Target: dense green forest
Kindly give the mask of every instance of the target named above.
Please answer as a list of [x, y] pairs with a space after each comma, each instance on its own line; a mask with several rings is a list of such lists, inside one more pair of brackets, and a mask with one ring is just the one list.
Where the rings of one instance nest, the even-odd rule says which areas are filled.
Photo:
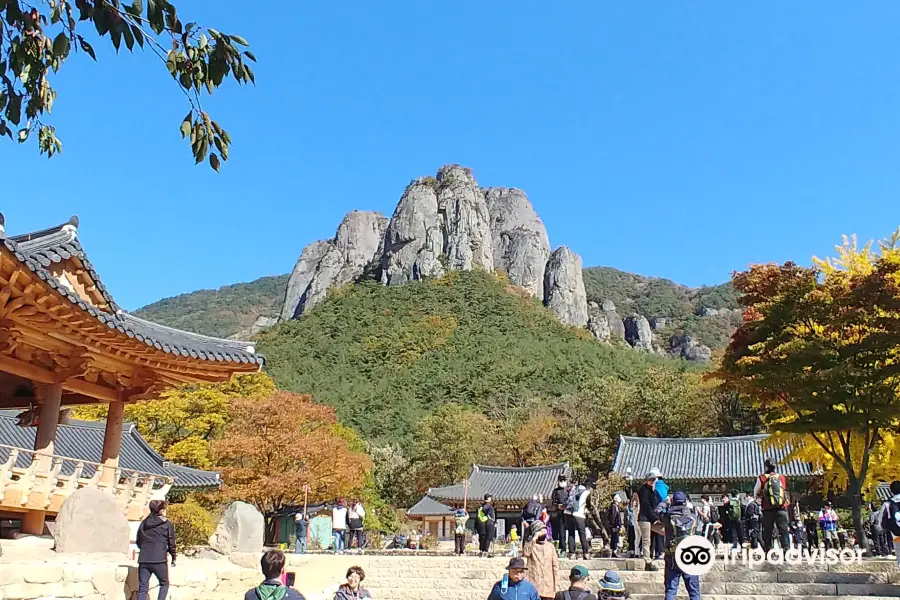
[[481, 272], [456, 272], [437, 280], [392, 287], [367, 282], [341, 289], [301, 319], [280, 324], [260, 335], [260, 350], [267, 358], [268, 370], [281, 388], [312, 395], [316, 400], [334, 406], [341, 421], [355, 428], [371, 441], [408, 440], [417, 421], [443, 403], [455, 403], [489, 415], [501, 415], [527, 400], [557, 398], [577, 393], [597, 378], [608, 376], [625, 381], [637, 380], [653, 365], [675, 373], [688, 368], [682, 363], [596, 342], [587, 331], [566, 327], [536, 300], [511, 292], [503, 279]]
[[162, 324], [197, 333], [225, 338], [233, 336], [248, 328], [261, 316], [276, 317], [281, 308], [289, 275], [263, 277], [252, 282], [229, 285], [215, 290], [200, 290], [160, 300], [135, 311], [137, 316]]

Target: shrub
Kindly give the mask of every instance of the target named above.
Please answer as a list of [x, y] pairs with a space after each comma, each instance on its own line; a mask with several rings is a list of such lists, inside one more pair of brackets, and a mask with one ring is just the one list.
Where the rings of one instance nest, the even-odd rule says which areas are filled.
[[175, 529], [178, 546], [188, 549], [193, 547], [206, 545], [214, 530], [215, 525], [211, 515], [202, 506], [192, 499], [180, 504], [173, 504], [168, 507], [167, 514]]
[[431, 550], [436, 548], [438, 544], [438, 541], [436, 537], [430, 533], [429, 533], [421, 537], [421, 548], [424, 550]]

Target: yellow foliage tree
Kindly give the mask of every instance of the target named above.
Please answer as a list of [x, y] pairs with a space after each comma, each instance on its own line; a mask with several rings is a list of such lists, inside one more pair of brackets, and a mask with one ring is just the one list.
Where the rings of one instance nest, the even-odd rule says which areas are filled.
[[[125, 420], [134, 423], [140, 432], [153, 448], [167, 459], [182, 465], [203, 469], [211, 468], [213, 464], [210, 458], [210, 442], [220, 437], [229, 420], [229, 408], [232, 401], [239, 398], [262, 398], [275, 392], [275, 385], [271, 378], [261, 373], [235, 375], [229, 381], [213, 384], [193, 384], [167, 390], [158, 399], [126, 405]], [[93, 405], [79, 408], [75, 411], [76, 418], [91, 420], [106, 419], [107, 405]]]
[[844, 487], [849, 491], [858, 538], [864, 539], [861, 515], [862, 491], [878, 477], [886, 477], [896, 468], [895, 437], [900, 431], [900, 229], [873, 251], [871, 242], [858, 249], [855, 237], [843, 239], [835, 259], [814, 259], [814, 268], [804, 268], [793, 263], [754, 266], [747, 272], [734, 274], [734, 287], [743, 294], [744, 322], [734, 335], [717, 374], [727, 386], [751, 400], [767, 428], [775, 434], [770, 444], [791, 445], [794, 457], [807, 459], [823, 469], [832, 485]]

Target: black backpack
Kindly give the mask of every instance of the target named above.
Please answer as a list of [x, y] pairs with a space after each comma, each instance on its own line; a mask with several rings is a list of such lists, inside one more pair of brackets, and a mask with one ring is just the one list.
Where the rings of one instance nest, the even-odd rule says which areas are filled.
[[718, 523], [720, 519], [719, 511], [717, 506], [710, 504], [709, 519], [710, 523]]
[[534, 500], [530, 500], [526, 505], [522, 515], [524, 520], [535, 520], [539, 517], [539, 513], [541, 509], [541, 505], [538, 501]]

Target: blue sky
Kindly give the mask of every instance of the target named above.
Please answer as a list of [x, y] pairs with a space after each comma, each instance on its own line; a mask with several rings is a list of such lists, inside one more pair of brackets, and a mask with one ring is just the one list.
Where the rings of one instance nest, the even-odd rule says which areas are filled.
[[407, 182], [450, 162], [471, 166], [481, 185], [522, 187], [546, 223], [553, 246], [567, 244], [590, 265], [605, 265], [694, 285], [718, 283], [753, 262], [795, 260], [807, 263], [811, 254], [827, 255], [843, 233], [858, 233], [861, 238], [883, 237], [900, 223], [900, 43], [897, 37], [900, 7], [897, 2], [703, 2], [645, 3], [490, 1], [299, 2], [265, 11], [246, 2], [177, 0], [182, 18], [246, 36], [259, 60], [255, 89], [228, 85], [205, 106], [233, 135], [231, 158], [220, 175], [194, 164], [177, 128], [188, 108], [164, 67], [150, 55], [114, 55], [104, 40], [97, 64], [75, 55], [55, 79], [59, 94], [52, 117], [65, 146], [63, 154], [47, 162], [33, 147], [0, 142], [0, 159], [8, 176], [0, 202], [10, 233], [40, 228], [80, 215], [82, 242], [119, 303], [130, 310], [162, 297], [290, 271], [305, 243], [332, 236], [342, 216], [354, 207], [391, 213]]

